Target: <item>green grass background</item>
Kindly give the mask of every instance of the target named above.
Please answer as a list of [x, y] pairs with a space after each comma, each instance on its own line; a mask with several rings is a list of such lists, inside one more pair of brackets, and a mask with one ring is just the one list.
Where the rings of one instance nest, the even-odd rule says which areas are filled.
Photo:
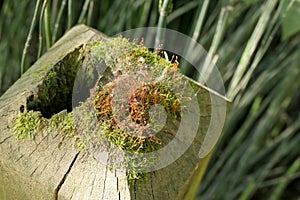
[[[95, 28], [108, 35], [113, 35], [122, 31], [138, 27], [153, 26], [165, 27], [176, 30], [188, 35], [199, 42], [215, 60], [224, 80], [228, 96], [232, 101], [231, 109], [220, 141], [207, 169], [204, 179], [199, 189], [197, 199], [275, 199], [299, 199], [300, 193], [300, 133], [300, 33], [300, 2], [295, 0], [266, 0], [262, 1], [254, 0], [166, 0], [162, 1], [154, 0], [5, 0], [0, 2], [0, 95], [69, 29], [76, 24], [83, 23]], [[169, 12], [168, 16], [159, 16], [162, 9]], [[193, 73], [188, 69], [184, 69], [184, 73]]]

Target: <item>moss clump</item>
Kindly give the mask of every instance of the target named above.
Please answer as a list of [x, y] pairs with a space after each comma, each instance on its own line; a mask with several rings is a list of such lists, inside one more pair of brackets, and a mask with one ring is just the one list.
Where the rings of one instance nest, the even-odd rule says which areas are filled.
[[[151, 122], [149, 114], [149, 110], [153, 105], [158, 104], [163, 106], [169, 118], [177, 119], [180, 115], [180, 101], [171, 90], [173, 86], [160, 84], [158, 78], [164, 74], [168, 76], [176, 74], [178, 62], [173, 64], [160, 56], [158, 52], [151, 52], [141, 43], [137, 44], [126, 39], [120, 37], [109, 40], [96, 43], [91, 49], [97, 60], [104, 62], [111, 70], [115, 74], [115, 79], [105, 85], [102, 83], [98, 83], [98, 88], [95, 94], [95, 111], [100, 122], [102, 128], [105, 132], [105, 136], [109, 141], [126, 151], [140, 153], [145, 153], [154, 151], [159, 149], [163, 143], [160, 138], [155, 135], [157, 133], [149, 125]], [[137, 74], [142, 70], [151, 71], [151, 75], [158, 80], [148, 84], [144, 84], [137, 88], [131, 91], [129, 102], [129, 110], [116, 110], [112, 104], [112, 92], [121, 79], [120, 76], [128, 74]], [[133, 128], [127, 127], [120, 127], [116, 123], [118, 119], [112, 115], [113, 111], [119, 115], [126, 116], [133, 122], [138, 125]], [[134, 83], [129, 80], [124, 84], [133, 85], [134, 88]], [[178, 78], [174, 76], [171, 78]]]
[[132, 119], [135, 123], [143, 125], [147, 125], [150, 121], [149, 111], [151, 107], [156, 104], [160, 104], [164, 107], [168, 115], [175, 118], [180, 115], [180, 104], [179, 100], [173, 93], [170, 89], [165, 86], [158, 84], [147, 84], [149, 85], [144, 85], [140, 87], [134, 92], [130, 95], [129, 104], [129, 111]]
[[20, 113], [17, 117], [13, 125], [13, 131], [17, 138], [22, 139], [34, 139], [35, 136], [38, 131], [39, 130], [44, 126], [46, 121], [45, 120], [42, 116], [40, 112], [31, 111], [27, 111], [29, 112]]
[[55, 127], [61, 133], [66, 136], [74, 136], [76, 132], [74, 118], [72, 114], [73, 113], [67, 113], [66, 110], [63, 111], [54, 115], [49, 119], [49, 123], [51, 127]]
[[78, 150], [82, 151], [86, 150], [86, 145], [82, 140], [79, 135], [79, 134], [76, 130], [75, 121], [74, 117], [72, 113], [69, 113], [65, 110], [63, 110], [63, 111], [54, 115], [48, 120], [50, 127], [54, 127], [55, 129], [59, 131], [62, 137], [68, 137], [73, 138], [74, 145]]
[[[107, 139], [125, 151], [141, 153], [148, 153], [159, 149], [163, 143], [159, 137], [155, 135], [155, 131], [152, 126], [148, 126], [151, 122], [149, 111], [152, 105], [159, 104], [164, 107], [168, 117], [174, 120], [179, 118], [180, 114], [180, 104], [179, 100], [169, 89], [162, 85], [156, 84], [144, 85], [138, 88], [130, 95], [129, 104], [129, 110], [128, 117], [137, 125], [134, 130], [127, 126], [127, 129], [123, 129], [117, 125], [116, 120], [112, 113], [112, 97], [113, 83], [108, 84], [96, 94], [95, 101], [95, 108], [97, 116], [102, 124], [102, 129], [105, 130], [105, 135]], [[127, 110], [118, 110], [118, 115], [126, 115]]]
[[[161, 57], [159, 51], [152, 52], [141, 43], [132, 42], [127, 39], [120, 37], [98, 42], [91, 48], [91, 53], [102, 67], [104, 63], [112, 74], [112, 79], [108, 81], [103, 81], [102, 77], [100, 77], [93, 94], [94, 96], [94, 109], [101, 128], [104, 133], [104, 137], [112, 144], [130, 155], [124, 158], [123, 166], [128, 170], [128, 180], [144, 179], [146, 175], [135, 169], [143, 167], [150, 167], [155, 165], [155, 158], [149, 158], [145, 161], [144, 154], [157, 151], [170, 141], [170, 137], [162, 136], [164, 125], [162, 126], [157, 122], [161, 114], [166, 116], [168, 121], [180, 121], [180, 117], [182, 102], [182, 92], [183, 85], [178, 83], [182, 79], [182, 75], [178, 71], [178, 63], [176, 59], [173, 63]], [[116, 105], [120, 97], [115, 91], [129, 93], [129, 97], [127, 105]], [[163, 112], [156, 112], [150, 109], [157, 105], [162, 106]], [[118, 85], [125, 85], [125, 90], [119, 90]]]
[[59, 132], [62, 138], [69, 137], [74, 139], [74, 146], [80, 150], [86, 150], [86, 145], [82, 141], [75, 127], [75, 121], [72, 113], [69, 113], [65, 110], [62, 111], [54, 115], [49, 119], [43, 117], [40, 111], [36, 111], [31, 110], [29, 111], [25, 111], [19, 114], [15, 120], [13, 126], [13, 132], [17, 138], [22, 139], [34, 139], [37, 133], [41, 132], [44, 128], [49, 130], [54, 129]]
[[136, 42], [132, 42], [127, 39], [120, 37], [117, 38], [115, 38], [103, 41], [99, 41], [91, 47], [91, 51], [95, 58], [95, 59], [105, 63], [109, 67], [114, 74], [118, 73], [125, 74], [129, 72], [134, 72], [138, 71], [142, 69], [151, 68], [158, 73], [153, 76], [157, 76], [161, 75], [162, 71], [165, 67], [174, 69], [178, 71], [178, 63], [176, 59], [173, 63], [165, 59], [160, 56], [160, 51], [152, 52], [146, 47], [144, 45], [142, 40], [138, 45]]

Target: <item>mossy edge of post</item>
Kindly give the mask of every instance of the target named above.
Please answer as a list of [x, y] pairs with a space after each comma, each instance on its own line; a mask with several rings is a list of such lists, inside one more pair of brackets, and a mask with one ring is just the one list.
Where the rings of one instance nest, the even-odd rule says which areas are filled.
[[[119, 53], [123, 53], [124, 47], [132, 44], [133, 50], [119, 56], [123, 59], [128, 59], [128, 56], [131, 56], [131, 62], [139, 64], [148, 63], [155, 65], [161, 65], [171, 69], [174, 65], [169, 61], [161, 57], [156, 53], [151, 52], [141, 44], [136, 44], [125, 39], [121, 38], [116, 38], [108, 41], [98, 41], [93, 44], [86, 45], [77, 49], [68, 55], [59, 62], [53, 66], [49, 66], [45, 67], [45, 70], [49, 70], [46, 76], [43, 78], [42, 83], [39, 87], [38, 94], [33, 95], [27, 99], [27, 103], [26, 107], [16, 118], [13, 125], [13, 131], [17, 138], [22, 139], [29, 139], [34, 140], [37, 135], [46, 127], [50, 127], [55, 129], [60, 133], [62, 137], [72, 137], [74, 140], [74, 144], [79, 151], [85, 151], [87, 146], [76, 131], [74, 117], [72, 112], [67, 112], [67, 109], [62, 109], [62, 111], [55, 113], [51, 108], [53, 101], [51, 98], [53, 93], [57, 93], [54, 89], [59, 89], [62, 96], [64, 96], [64, 93], [68, 93], [71, 87], [73, 89], [68, 81], [68, 75], [73, 76], [69, 79], [74, 79], [75, 73], [82, 64], [84, 59], [90, 51], [101, 46], [108, 54], [112, 52], [112, 45], [120, 49]], [[107, 139], [111, 142], [118, 137], [121, 130], [116, 129], [112, 130], [108, 130], [112, 133], [108, 135]], [[145, 178], [145, 175], [140, 173], [129, 173], [128, 176], [129, 180]], [[113, 63], [103, 55], [98, 55], [99, 57], [103, 57], [104, 62], [110, 64], [109, 67], [114, 68]], [[37, 78], [41, 78], [38, 73], [35, 73], [30, 76]], [[128, 135], [124, 134], [125, 138], [118, 138], [123, 141], [128, 139]], [[102, 127], [104, 131], [107, 124], [102, 123], [101, 127]], [[124, 145], [122, 150], [131, 150]], [[63, 83], [69, 85], [66, 87], [60, 87]], [[157, 143], [157, 148], [159, 148], [159, 143]], [[59, 101], [54, 103], [61, 104]], [[60, 70], [63, 68], [68, 70]], [[124, 69], [116, 69], [120, 71]], [[140, 58], [144, 59], [142, 62]], [[132, 144], [128, 146], [135, 146]]]
[[74, 137], [74, 141], [75, 141], [80, 150], [84, 149], [84, 144], [79, 141], [80, 140], [75, 130], [74, 119], [71, 112], [71, 107], [68, 102], [72, 93], [74, 80], [78, 69], [81, 65], [86, 53], [90, 47], [89, 45], [82, 45], [71, 52], [63, 57], [60, 61], [53, 65], [45, 65], [35, 72], [30, 74], [31, 77], [40, 81], [37, 92], [31, 95], [26, 98], [26, 105], [21, 106], [20, 112], [16, 117], [13, 123], [13, 127], [12, 129], [14, 134], [19, 139], [33, 139], [43, 132], [43, 128], [54, 128], [61, 133], [63, 137]]

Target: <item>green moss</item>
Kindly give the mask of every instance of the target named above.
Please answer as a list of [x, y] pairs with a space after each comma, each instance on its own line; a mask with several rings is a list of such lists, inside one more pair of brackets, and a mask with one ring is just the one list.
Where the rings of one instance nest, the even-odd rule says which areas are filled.
[[[99, 82], [95, 97], [95, 109], [102, 131], [109, 142], [124, 151], [132, 153], [143, 158], [143, 154], [156, 151], [164, 146], [167, 142], [162, 139], [157, 133], [156, 127], [147, 126], [151, 121], [149, 114], [151, 107], [156, 104], [161, 105], [165, 110], [169, 120], [180, 120], [181, 99], [177, 97], [182, 96], [174, 93], [174, 92], [183, 90], [175, 87], [182, 87], [176, 83], [181, 80], [182, 76], [178, 72], [178, 62], [173, 63], [161, 57], [158, 52], [151, 52], [141, 43], [130, 42], [129, 40], [120, 37], [112, 39], [98, 42], [91, 48], [96, 60], [105, 63], [114, 75], [114, 79], [109, 82]], [[152, 83], [145, 84], [137, 88], [131, 93], [129, 101], [129, 111], [116, 108], [112, 105], [112, 92], [119, 79], [120, 75], [129, 74], [133, 76], [143, 69], [150, 73], [153, 79]], [[135, 166], [145, 165], [151, 168], [155, 163], [155, 159], [149, 160], [145, 164], [143, 159], [130, 160], [122, 164], [128, 169], [128, 180], [144, 179], [146, 175], [135, 170]], [[120, 127], [112, 113], [117, 113], [121, 116], [128, 116], [129, 120], [139, 125], [140, 129], [125, 127]]]
[[[168, 117], [174, 120], [178, 119], [180, 116], [180, 105], [179, 100], [167, 87], [157, 84], [153, 85], [145, 85], [137, 89], [132, 95], [129, 102], [130, 119], [137, 124], [141, 125], [141, 130], [133, 130], [127, 129], [122, 129], [114, 123], [115, 119], [112, 115], [111, 94], [112, 88], [104, 87], [103, 89], [96, 93], [95, 104], [95, 108], [98, 118], [102, 124], [101, 128], [105, 131], [105, 135], [108, 140], [116, 145], [121, 149], [126, 151], [140, 153], [147, 153], [160, 149], [163, 143], [155, 134], [153, 128], [148, 128], [144, 129], [143, 127], [150, 123], [149, 109], [156, 104], [162, 105], [165, 109]], [[125, 111], [118, 110], [117, 112], [121, 113]], [[135, 102], [140, 102], [138, 106]], [[120, 114], [125, 115], [126, 113]]]
[[49, 123], [51, 127], [54, 127], [65, 136], [74, 136], [76, 132], [75, 125], [74, 117], [73, 117], [72, 113], [67, 113], [67, 111], [65, 110], [61, 112], [54, 115], [49, 119]]
[[54, 115], [48, 120], [49, 124], [49, 126], [54, 128], [60, 133], [61, 137], [66, 137], [73, 138], [73, 143], [76, 148], [81, 151], [87, 150], [86, 149], [86, 144], [84, 143], [76, 130], [75, 121], [73, 114], [74, 113], [69, 113], [65, 110], [61, 111], [61, 112]]
[[22, 139], [34, 139], [36, 135], [41, 128], [45, 126], [45, 120], [42, 116], [40, 112], [28, 111], [29, 112], [20, 113], [15, 120], [14, 124], [13, 125], [13, 131], [17, 138]]
[[130, 71], [131, 72], [138, 70], [142, 67], [147, 65], [153, 67], [154, 69], [158, 68], [157, 71], [161, 72], [161, 67], [165, 68], [166, 67], [172, 67], [175, 65], [165, 59], [164, 59], [159, 55], [159, 51], [155, 52], [149, 51], [147, 47], [144, 46], [142, 41], [138, 44], [121, 37], [116, 38], [98, 42], [90, 48], [92, 52], [98, 60], [105, 62], [107, 66], [109, 66], [112, 70], [112, 72], [120, 72], [123, 74]]
[[[96, 57], [96, 59], [101, 60], [107, 64], [112, 69], [112, 73], [117, 72], [123, 74], [135, 72], [145, 67], [151, 67], [153, 70], [153, 76], [158, 78], [163, 73], [164, 69], [168, 68], [170, 72], [174, 71], [172, 63], [161, 57], [160, 57], [158, 53], [149, 51], [142, 43], [137, 44], [126, 39], [120, 37], [109, 40], [99, 42], [92, 46], [92, 52]], [[141, 130], [133, 134], [128, 132], [128, 130], [121, 129], [114, 123], [115, 119], [112, 115], [111, 93], [118, 78], [117, 78], [103, 87], [99, 85], [99, 89], [96, 93], [95, 100], [95, 110], [100, 121], [102, 129], [105, 131], [105, 135], [108, 140], [119, 147], [123, 150], [131, 152], [144, 153], [155, 151], [161, 147], [162, 141], [152, 133]], [[143, 126], [147, 125], [150, 121], [149, 114], [150, 107], [155, 104], [161, 104], [165, 109], [169, 117], [177, 118], [180, 112], [180, 102], [168, 87], [160, 84], [149, 84], [138, 88], [131, 97], [129, 110], [132, 121]], [[135, 105], [135, 102], [139, 102], [139, 105]], [[117, 110], [115, 112], [121, 112], [123, 111]]]
[[[74, 82], [78, 69], [83, 61], [84, 55], [81, 54], [81, 48], [75, 50], [60, 61], [56, 64], [50, 68], [49, 66], [44, 66], [47, 68], [47, 72], [42, 79], [42, 83], [39, 85], [38, 92], [34, 97], [29, 97], [27, 100], [27, 110], [31, 110], [40, 111], [44, 117], [49, 118], [53, 115], [65, 109], [71, 112], [72, 106], [72, 95]], [[37, 73], [45, 73], [44, 70]]]
[[73, 138], [73, 143], [75, 147], [82, 151], [86, 150], [86, 146], [79, 136], [78, 132], [76, 130], [74, 117], [72, 113], [69, 113], [65, 110], [62, 111], [54, 115], [49, 119], [43, 117], [40, 111], [35, 111], [31, 110], [29, 111], [25, 111], [24, 113], [20, 113], [15, 120], [13, 127], [13, 131], [17, 138], [22, 139], [34, 139], [37, 134], [42, 132], [44, 128], [45, 129], [50, 130], [55, 128], [55, 132], [58, 132], [62, 138], [66, 137]]

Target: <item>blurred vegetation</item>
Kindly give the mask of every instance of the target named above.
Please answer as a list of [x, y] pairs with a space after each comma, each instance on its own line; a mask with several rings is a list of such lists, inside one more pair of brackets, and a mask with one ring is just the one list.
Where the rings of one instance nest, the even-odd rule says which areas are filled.
[[[299, 32], [300, 26], [300, 2], [293, 0], [267, 0], [263, 1], [253, 0], [201, 0], [166, 0], [162, 1], [154, 0], [41, 0], [5, 0], [0, 2], [0, 95], [62, 35], [75, 24], [84, 23], [95, 28], [108, 35], [113, 35], [122, 31], [138, 27], [151, 26], [164, 26], [186, 34], [199, 42], [205, 48], [216, 63], [224, 79], [229, 98], [233, 100], [231, 110], [222, 137], [214, 154], [199, 190], [198, 199], [294, 199], [300, 195], [300, 133], [300, 36]], [[169, 12], [169, 16], [164, 16], [163, 10]], [[190, 69], [182, 69], [186, 73], [191, 73]]]

